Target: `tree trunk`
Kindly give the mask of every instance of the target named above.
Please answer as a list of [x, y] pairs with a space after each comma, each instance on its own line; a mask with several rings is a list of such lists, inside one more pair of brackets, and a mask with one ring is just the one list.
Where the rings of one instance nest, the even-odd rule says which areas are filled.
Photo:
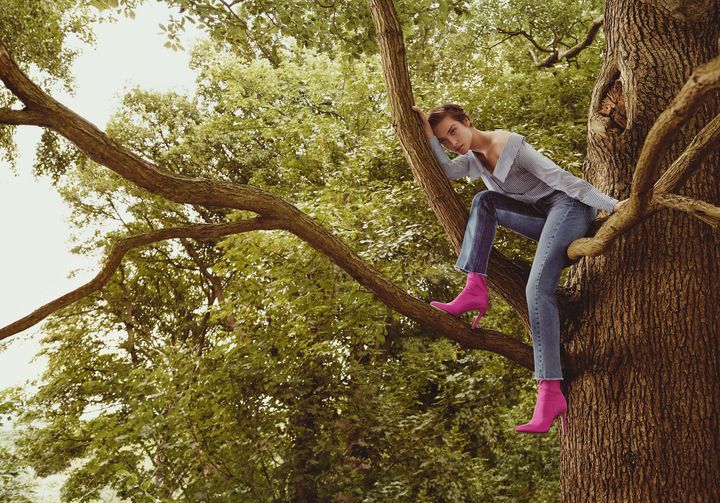
[[[578, 292], [580, 320], [563, 342], [569, 357], [576, 361], [577, 374], [567, 379], [568, 434], [561, 438], [561, 489], [564, 502], [720, 501], [720, 277], [720, 236], [708, 225], [681, 212], [664, 210], [656, 214], [616, 241], [609, 252], [601, 256], [582, 260], [571, 269], [566, 286]], [[634, 167], [648, 131], [697, 66], [717, 55], [720, 30], [720, 2], [641, 2], [629, 0], [607, 0], [605, 13], [606, 59], [591, 99], [585, 178], [601, 190], [619, 199], [628, 198]], [[678, 193], [718, 205], [720, 201], [720, 161], [716, 151]], [[685, 126], [659, 167], [661, 173], [708, 121], [720, 113], [720, 101], [715, 93]]]

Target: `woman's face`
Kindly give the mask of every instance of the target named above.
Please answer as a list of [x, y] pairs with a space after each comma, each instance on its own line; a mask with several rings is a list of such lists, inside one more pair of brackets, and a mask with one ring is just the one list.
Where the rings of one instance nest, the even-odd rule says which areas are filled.
[[435, 135], [446, 149], [459, 154], [463, 154], [469, 151], [472, 138], [472, 129], [467, 118], [460, 122], [448, 115], [441, 120], [433, 129]]

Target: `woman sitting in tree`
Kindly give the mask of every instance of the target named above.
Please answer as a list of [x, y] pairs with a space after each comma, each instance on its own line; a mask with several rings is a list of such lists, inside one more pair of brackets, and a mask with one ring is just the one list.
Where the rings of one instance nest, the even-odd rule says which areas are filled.
[[[533, 342], [535, 377], [538, 381], [538, 395], [532, 419], [528, 423], [515, 427], [518, 432], [546, 433], [556, 417], [561, 417], [563, 434], [565, 430], [567, 403], [561, 390], [560, 329], [555, 290], [564, 267], [570, 264], [566, 251], [571, 242], [586, 235], [599, 209], [611, 213], [618, 210], [627, 200], [619, 201], [601, 192], [585, 180], [576, 177], [537, 151], [519, 134], [502, 130], [482, 131], [475, 128], [460, 105], [450, 103], [433, 108], [427, 118], [418, 106], [413, 107], [421, 121], [432, 151], [449, 180], [467, 176], [472, 180], [481, 176], [488, 190], [480, 191], [473, 199], [460, 253], [454, 267], [468, 276], [463, 290], [451, 303], [431, 302], [432, 306], [456, 316], [474, 310], [480, 311], [472, 325], [473, 330], [488, 308], [487, 269], [497, 224], [538, 242], [526, 289]], [[451, 161], [441, 146], [459, 155]]]

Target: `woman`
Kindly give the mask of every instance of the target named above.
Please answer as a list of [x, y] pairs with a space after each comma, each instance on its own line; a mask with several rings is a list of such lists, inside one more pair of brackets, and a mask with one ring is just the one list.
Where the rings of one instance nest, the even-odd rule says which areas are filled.
[[[456, 316], [474, 310], [480, 311], [472, 325], [473, 330], [489, 306], [486, 279], [489, 258], [497, 224], [538, 242], [526, 289], [533, 341], [535, 377], [538, 381], [538, 396], [531, 422], [515, 427], [518, 432], [546, 433], [556, 417], [562, 416], [561, 426], [564, 434], [567, 404], [560, 388], [562, 377], [559, 337], [560, 332], [555, 290], [563, 268], [571, 264], [566, 254], [569, 243], [586, 235], [599, 209], [611, 213], [623, 206], [628, 200], [619, 201], [603, 193], [587, 182], [562, 169], [527, 143], [522, 135], [501, 130], [481, 131], [474, 127], [460, 105], [449, 103], [433, 108], [427, 118], [419, 107], [413, 106], [422, 124], [433, 154], [450, 180], [468, 176], [471, 180], [481, 177], [489, 190], [479, 192], [473, 199], [460, 253], [454, 266], [456, 270], [467, 273], [467, 280], [463, 291], [450, 303], [431, 302], [432, 306]], [[451, 161], [440, 145], [459, 155]]]

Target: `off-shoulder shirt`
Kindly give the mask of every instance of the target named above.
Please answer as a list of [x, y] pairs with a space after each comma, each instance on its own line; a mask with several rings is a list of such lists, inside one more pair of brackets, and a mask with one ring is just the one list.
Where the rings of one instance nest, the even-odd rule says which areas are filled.
[[526, 141], [524, 136], [512, 131], [492, 173], [471, 150], [450, 160], [436, 136], [431, 137], [428, 141], [434, 155], [447, 177], [451, 180], [467, 176], [471, 180], [481, 177], [489, 190], [502, 192], [517, 200], [533, 203], [557, 189], [578, 200], [592, 207], [611, 213], [619, 200], [605, 194], [586, 181], [561, 168], [554, 162], [536, 150]]

